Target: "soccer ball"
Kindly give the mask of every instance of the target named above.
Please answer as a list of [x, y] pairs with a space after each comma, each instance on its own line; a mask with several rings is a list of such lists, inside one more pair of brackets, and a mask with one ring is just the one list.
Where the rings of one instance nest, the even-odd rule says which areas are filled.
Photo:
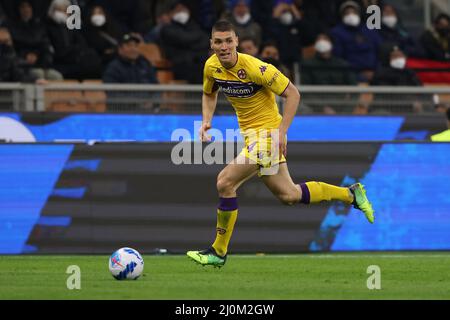
[[109, 259], [109, 269], [113, 277], [118, 280], [123, 280], [130, 279], [135, 280], [142, 274], [144, 266], [144, 261], [139, 252], [132, 248], [124, 247], [114, 252]]

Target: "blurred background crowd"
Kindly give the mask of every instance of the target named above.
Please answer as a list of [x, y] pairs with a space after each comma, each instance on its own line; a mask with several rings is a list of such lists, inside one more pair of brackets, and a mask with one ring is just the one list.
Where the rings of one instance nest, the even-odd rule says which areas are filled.
[[[404, 27], [403, 19], [395, 5], [396, 1], [370, 0], [349, 1], [341, 0], [269, 0], [265, 1], [237, 0], [200, 0], [194, 1], [160, 0], [4, 0], [0, 4], [0, 82], [41, 82], [66, 79], [100, 79], [106, 83], [163, 83], [176, 82], [197, 84], [202, 82], [202, 66], [210, 54], [209, 41], [211, 27], [219, 18], [227, 18], [235, 24], [240, 41], [239, 51], [256, 56], [276, 66], [298, 84], [325, 85], [351, 85], [362, 83], [372, 85], [419, 86], [424, 81], [413, 70], [419, 68], [450, 69], [450, 17], [445, 13], [436, 14], [430, 29], [412, 30]], [[72, 4], [80, 5], [82, 17], [81, 30], [69, 30], [66, 25], [67, 9]], [[366, 25], [366, 7], [375, 4], [381, 7], [381, 29], [369, 30]], [[446, 83], [448, 78], [444, 71], [424, 80], [432, 82]], [[158, 70], [164, 70], [169, 77], [158, 76]]]

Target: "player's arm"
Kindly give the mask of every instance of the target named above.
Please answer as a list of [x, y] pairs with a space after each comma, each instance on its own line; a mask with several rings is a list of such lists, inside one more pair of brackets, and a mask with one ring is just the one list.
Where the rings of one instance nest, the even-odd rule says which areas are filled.
[[279, 142], [278, 140], [279, 145], [280, 157], [282, 153], [286, 158], [287, 154], [287, 150], [286, 135], [289, 128], [297, 112], [298, 107], [300, 100], [300, 94], [297, 88], [290, 81], [289, 84], [281, 96], [285, 98], [284, 108], [283, 113], [283, 118], [281, 123], [279, 127]]
[[298, 106], [300, 102], [300, 94], [297, 88], [290, 81], [288, 86], [281, 96], [286, 99], [284, 105], [283, 118], [279, 128], [280, 132], [284, 135], [286, 135], [289, 128], [297, 112]]
[[209, 94], [203, 91], [202, 102], [202, 124], [199, 130], [199, 136], [201, 141], [210, 141], [211, 137], [207, 134], [207, 130], [211, 129], [211, 122], [216, 108], [217, 102], [218, 91], [214, 91]]

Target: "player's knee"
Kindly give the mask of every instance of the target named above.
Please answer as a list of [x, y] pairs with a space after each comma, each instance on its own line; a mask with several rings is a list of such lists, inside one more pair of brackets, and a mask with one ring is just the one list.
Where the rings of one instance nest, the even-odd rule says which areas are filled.
[[280, 200], [282, 204], [289, 206], [291, 206], [295, 204], [299, 201], [298, 196], [297, 194], [293, 194], [285, 193], [287, 194], [282, 194], [278, 195], [278, 199]]
[[219, 176], [217, 180], [217, 189], [219, 193], [219, 194], [223, 194], [233, 192], [234, 190], [234, 185], [232, 181], [225, 176]]

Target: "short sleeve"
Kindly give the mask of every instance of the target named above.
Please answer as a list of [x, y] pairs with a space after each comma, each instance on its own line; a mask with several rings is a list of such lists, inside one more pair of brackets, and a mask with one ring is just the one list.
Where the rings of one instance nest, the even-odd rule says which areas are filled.
[[278, 95], [282, 95], [288, 86], [290, 81], [285, 75], [274, 66], [270, 64], [265, 64], [265, 63], [259, 66], [259, 70], [260, 82], [259, 84], [269, 89], [273, 92]]
[[203, 79], [203, 92], [207, 93], [205, 94], [210, 94], [215, 91], [217, 90], [217, 86], [215, 85], [215, 81], [210, 72], [210, 69], [212, 68], [209, 68], [207, 63], [206, 63], [204, 68]]

